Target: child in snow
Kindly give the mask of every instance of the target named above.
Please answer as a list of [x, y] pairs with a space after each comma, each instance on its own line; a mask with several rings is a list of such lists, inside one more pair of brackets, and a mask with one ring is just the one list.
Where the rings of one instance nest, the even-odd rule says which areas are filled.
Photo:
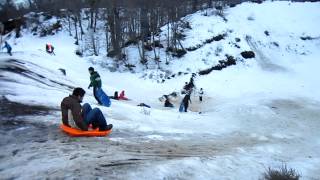
[[118, 100], [118, 91], [115, 91], [114, 94], [114, 96], [110, 96], [111, 100], [112, 99]]
[[96, 70], [95, 72], [93, 67], [89, 67], [88, 70], [90, 74], [90, 83], [88, 87], [89, 90], [91, 86], [92, 88], [93, 86], [93, 93], [95, 98], [99, 104], [100, 105], [102, 105], [101, 101], [99, 99], [96, 94], [96, 92], [100, 87], [101, 89], [102, 84], [100, 76]]
[[49, 43], [47, 43], [46, 46], [46, 52], [50, 54], [55, 54], [54, 51], [54, 47]]
[[128, 100], [127, 96], [126, 98], [125, 96], [125, 92], [126, 91], [122, 90], [118, 98], [120, 100]]
[[6, 48], [7, 49], [7, 53], [11, 56], [12, 56], [12, 52], [11, 54], [12, 48], [6, 40], [5, 43], [5, 44], [3, 48], [2, 49]]
[[165, 99], [164, 107], [174, 107], [172, 103], [170, 101], [168, 95], [164, 95]]
[[202, 102], [202, 98], [204, 93], [203, 90], [203, 88], [200, 88], [199, 93], [199, 101]]

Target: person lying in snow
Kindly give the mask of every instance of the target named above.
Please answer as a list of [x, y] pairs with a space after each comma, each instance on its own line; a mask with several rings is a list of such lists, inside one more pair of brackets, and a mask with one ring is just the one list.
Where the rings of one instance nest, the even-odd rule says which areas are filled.
[[120, 100], [130, 100], [126, 97], [125, 96], [125, 92], [126, 91], [122, 90], [118, 98]]
[[62, 100], [61, 105], [62, 119], [62, 123], [67, 126], [83, 130], [83, 131], [87, 131], [90, 124], [91, 124], [93, 129], [99, 127], [99, 131], [104, 131], [112, 129], [113, 125], [111, 124], [107, 125], [106, 119], [105, 118], [103, 114], [99, 108], [96, 108], [92, 109], [90, 105], [86, 102], [82, 107], [80, 103], [81, 103], [85, 94], [85, 92], [81, 87], [80, 89], [79, 87], [74, 89], [72, 95], [70, 95]]

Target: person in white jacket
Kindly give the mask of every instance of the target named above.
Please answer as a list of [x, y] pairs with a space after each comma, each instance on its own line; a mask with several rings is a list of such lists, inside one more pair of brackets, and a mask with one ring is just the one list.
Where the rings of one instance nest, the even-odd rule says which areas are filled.
[[202, 102], [202, 98], [204, 93], [203, 90], [203, 88], [200, 88], [199, 93], [198, 91], [199, 95], [199, 101]]

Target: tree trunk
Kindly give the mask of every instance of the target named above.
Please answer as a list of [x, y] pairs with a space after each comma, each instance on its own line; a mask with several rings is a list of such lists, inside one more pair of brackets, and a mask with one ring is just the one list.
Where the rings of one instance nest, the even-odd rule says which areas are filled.
[[75, 32], [76, 32], [75, 37], [76, 41], [75, 44], [78, 45], [79, 43], [78, 33], [77, 24], [77, 18], [75, 15], [74, 17], [73, 21], [74, 19]]
[[90, 28], [92, 29], [93, 28], [94, 18], [94, 12], [93, 7], [91, 7], [90, 12]]
[[110, 47], [109, 42], [109, 34], [108, 25], [109, 24], [105, 23], [105, 28], [106, 42], [106, 52], [107, 54], [110, 48], [109, 45]]
[[84, 33], [82, 25], [82, 22], [81, 18], [82, 20], [81, 11], [78, 12], [78, 17], [80, 29], [80, 38], [82, 41], [82, 35], [83, 37]]
[[98, 16], [98, 10], [95, 10], [95, 14], [94, 18], [95, 16], [94, 21], [94, 27], [93, 28], [95, 33], [96, 31], [96, 27]]
[[68, 27], [69, 35], [72, 36], [71, 27], [70, 15], [68, 11], [67, 15]]
[[110, 31], [111, 41], [112, 48], [113, 50], [113, 54], [116, 55], [118, 60], [119, 60], [121, 56], [120, 41], [121, 43], [120, 37], [121, 39], [120, 25], [119, 10], [115, 7], [111, 7], [113, 8], [109, 10], [108, 15], [108, 23]]

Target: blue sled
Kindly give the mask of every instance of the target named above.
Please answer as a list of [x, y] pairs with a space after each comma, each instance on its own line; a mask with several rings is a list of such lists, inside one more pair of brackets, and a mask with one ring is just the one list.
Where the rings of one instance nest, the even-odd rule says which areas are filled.
[[111, 106], [111, 102], [109, 97], [108, 96], [102, 89], [103, 88], [100, 88], [96, 89], [96, 94], [100, 101], [104, 106], [109, 107]]
[[184, 112], [184, 106], [182, 101], [179, 108], [179, 112]]

